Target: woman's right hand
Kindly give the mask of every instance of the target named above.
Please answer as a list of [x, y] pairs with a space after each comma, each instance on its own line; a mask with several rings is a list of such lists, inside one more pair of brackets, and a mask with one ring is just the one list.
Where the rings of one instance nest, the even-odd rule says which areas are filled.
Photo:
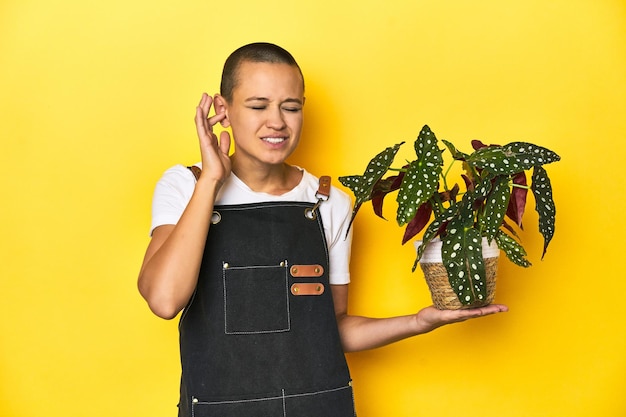
[[195, 289], [204, 251], [204, 245], [210, 225], [210, 217], [207, 213], [212, 213], [217, 192], [231, 172], [231, 164], [229, 156], [230, 142], [231, 138], [228, 132], [221, 132], [219, 141], [213, 130], [213, 126], [227, 118], [224, 112], [208, 117], [211, 107], [215, 107], [213, 98], [204, 93], [196, 111], [195, 121], [200, 145], [203, 166], [201, 174], [192, 196], [180, 218], [176, 224], [164, 224], [154, 230], [143, 261], [138, 280], [139, 291], [148, 303], [151, 309], [157, 316], [168, 319], [175, 317], [187, 304]]
[[202, 169], [201, 178], [206, 178], [215, 181], [220, 187], [231, 172], [231, 162], [229, 156], [230, 145], [231, 141], [230, 134], [226, 131], [221, 132], [219, 140], [213, 131], [213, 126], [227, 118], [225, 113], [217, 113], [213, 116], [209, 118], [209, 113], [214, 101], [212, 97], [205, 93], [203, 93], [201, 100], [196, 109], [195, 123], [200, 146], [202, 161]]

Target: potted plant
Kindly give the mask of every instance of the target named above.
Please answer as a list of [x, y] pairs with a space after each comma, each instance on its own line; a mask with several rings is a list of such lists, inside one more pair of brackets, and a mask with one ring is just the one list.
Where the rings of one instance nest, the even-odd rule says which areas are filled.
[[[416, 157], [399, 168], [392, 168], [392, 163], [403, 142], [387, 148], [371, 159], [363, 175], [343, 176], [338, 180], [353, 192], [355, 198], [351, 224], [363, 203], [371, 200], [375, 214], [383, 219], [383, 201], [387, 194], [397, 191], [397, 224], [406, 226], [402, 245], [424, 230], [422, 241], [416, 242], [417, 255], [413, 271], [419, 262], [424, 271], [436, 308], [469, 308], [489, 304], [492, 300], [495, 287], [495, 272], [499, 250], [503, 251], [508, 259], [517, 265], [525, 267], [531, 266], [516, 230], [521, 230], [528, 190], [533, 192], [540, 230], [544, 240], [542, 259], [554, 234], [556, 213], [551, 184], [544, 165], [561, 159], [555, 152], [534, 144], [523, 142], [514, 142], [504, 145], [486, 145], [477, 140], [471, 142], [474, 151], [466, 155], [449, 142], [441, 139], [446, 148], [439, 149], [439, 141], [427, 125], [422, 128], [414, 144]], [[457, 181], [453, 185], [448, 177], [455, 162], [462, 164], [462, 188]], [[425, 251], [435, 252], [442, 260], [425, 262]], [[444, 172], [444, 153], [447, 148], [452, 161]], [[493, 254], [484, 259], [487, 251], [495, 252], [496, 262]], [[530, 186], [526, 173], [532, 169]], [[430, 272], [434, 272], [433, 282], [429, 281]]]

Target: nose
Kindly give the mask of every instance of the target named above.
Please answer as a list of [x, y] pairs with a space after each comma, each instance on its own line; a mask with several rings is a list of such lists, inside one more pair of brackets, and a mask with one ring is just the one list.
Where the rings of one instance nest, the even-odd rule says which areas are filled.
[[266, 124], [269, 127], [275, 130], [279, 130], [283, 129], [286, 125], [281, 109], [278, 107], [274, 108], [272, 107], [268, 113]]

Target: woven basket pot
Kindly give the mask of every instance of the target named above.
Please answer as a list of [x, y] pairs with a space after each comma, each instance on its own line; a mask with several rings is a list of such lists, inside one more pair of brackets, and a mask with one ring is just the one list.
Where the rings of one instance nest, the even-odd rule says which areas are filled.
[[[499, 254], [499, 250], [494, 241], [490, 246], [485, 238], [483, 238], [482, 245], [482, 251], [485, 265], [486, 275], [487, 297], [470, 305], [463, 305], [460, 301], [450, 285], [447, 272], [442, 262], [441, 253], [442, 242], [437, 238], [428, 243], [419, 263], [430, 291], [432, 300], [435, 307], [440, 310], [447, 309], [463, 309], [481, 307], [489, 304], [494, 300], [496, 284], [497, 268]], [[423, 243], [416, 240], [415, 245], [416, 249]]]

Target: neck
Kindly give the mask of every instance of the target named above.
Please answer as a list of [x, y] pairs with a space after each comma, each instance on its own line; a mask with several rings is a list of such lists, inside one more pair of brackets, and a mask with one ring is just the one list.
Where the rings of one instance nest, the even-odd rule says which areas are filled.
[[232, 161], [232, 172], [252, 190], [256, 192], [261, 192], [273, 195], [281, 195], [291, 190], [297, 186], [301, 180], [302, 176], [302, 172], [295, 167], [285, 163], [269, 166], [265, 165], [249, 167], [251, 166], [242, 167], [238, 161], [234, 154], [231, 159]]

